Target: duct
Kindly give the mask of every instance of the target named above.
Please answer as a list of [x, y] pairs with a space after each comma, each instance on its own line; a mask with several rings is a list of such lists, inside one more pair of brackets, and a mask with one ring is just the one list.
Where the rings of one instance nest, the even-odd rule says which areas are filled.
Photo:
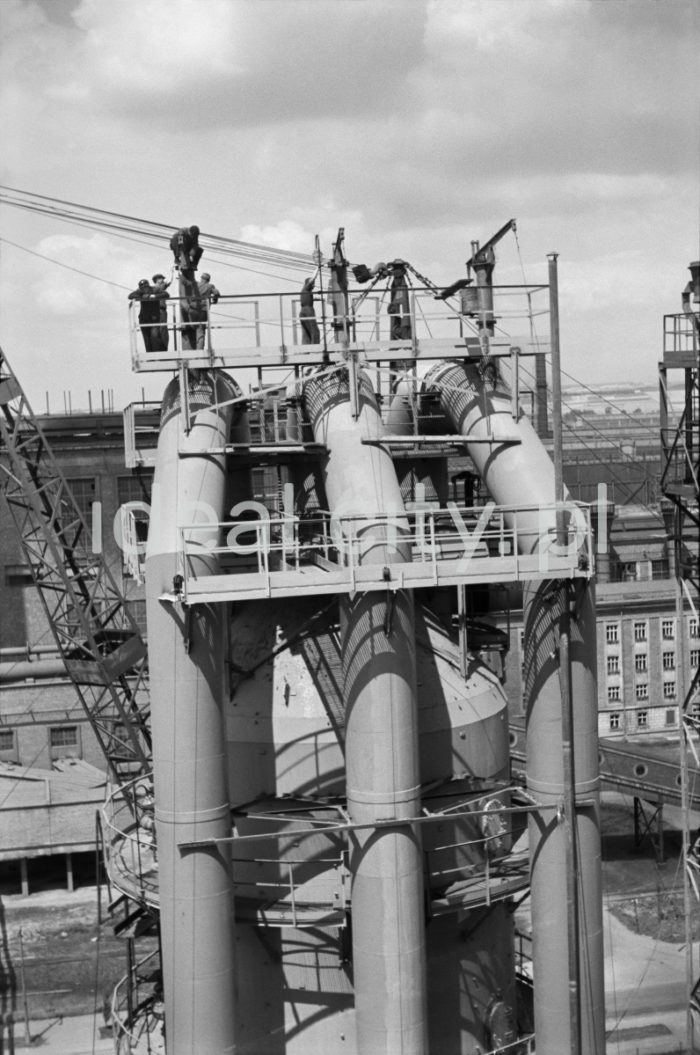
[[[417, 816], [421, 807], [418, 749], [413, 598], [408, 592], [369, 593], [341, 603], [341, 630], [344, 702], [346, 711], [345, 750], [348, 812], [353, 822], [365, 824]], [[418, 831], [407, 824], [353, 832], [351, 847], [353, 968], [358, 1052], [362, 1055], [425, 1055], [427, 1048], [427, 1014], [424, 905], [421, 841]], [[408, 526], [390, 453], [378, 443], [362, 444], [362, 440], [379, 440], [384, 430], [374, 394], [364, 373], [358, 376], [358, 420], [352, 417], [348, 374], [344, 371], [306, 381], [303, 398], [317, 440], [329, 448], [323, 470], [327, 502], [332, 513], [371, 519], [356, 523], [361, 563], [381, 563], [411, 559], [409, 546], [402, 536]], [[387, 532], [386, 513], [396, 519], [394, 539]]]
[[[575, 813], [575, 832], [579, 866], [579, 1005], [581, 1050], [587, 1053], [604, 1053], [604, 986], [597, 734], [596, 640], [594, 593], [592, 585], [576, 583], [571, 600], [571, 691], [574, 704], [572, 733]], [[428, 372], [424, 388], [438, 387], [442, 409], [459, 433], [481, 439], [491, 437], [493, 442], [468, 444], [469, 453], [495, 502], [521, 508], [506, 515], [516, 528], [521, 551], [532, 552], [555, 537], [555, 512], [543, 514], [535, 503], [552, 504], [555, 496], [553, 464], [528, 419], [522, 413], [517, 423], [512, 418], [510, 393], [499, 372], [488, 390], [475, 365], [446, 362]], [[535, 1019], [538, 1055], [558, 1055], [569, 1048], [572, 1026], [569, 983], [570, 967], [567, 934], [567, 839], [565, 827], [546, 808], [530, 818], [531, 892], [535, 994]], [[562, 752], [562, 702], [559, 678], [559, 626], [565, 594], [547, 582], [527, 585], [524, 591], [525, 633], [525, 696], [527, 703], [527, 787], [544, 807], [562, 804], [566, 785]], [[519, 443], [507, 442], [517, 436]]]
[[[146, 562], [146, 584], [160, 900], [164, 1002], [169, 1055], [220, 1055], [234, 1050], [234, 921], [230, 853], [226, 844], [182, 853], [178, 844], [194, 840], [228, 837], [232, 833], [226, 775], [223, 714], [224, 699], [225, 605], [187, 608], [173, 600], [173, 578], [182, 571], [178, 562], [178, 525], [222, 521], [226, 486], [224, 456], [206, 453], [227, 443], [233, 412], [231, 406], [216, 410], [211, 405], [240, 394], [230, 377], [220, 372], [218, 376], [190, 374], [188, 396], [193, 422], [189, 435], [182, 431], [180, 382], [172, 380], [164, 396], [153, 489], [153, 501]], [[188, 561], [206, 574], [218, 570], [216, 557], [208, 551], [218, 543], [218, 527], [188, 532]]]
[[0, 682], [13, 682], [32, 679], [67, 678], [68, 674], [63, 660], [43, 660], [29, 661], [25, 660], [16, 662], [0, 662]]

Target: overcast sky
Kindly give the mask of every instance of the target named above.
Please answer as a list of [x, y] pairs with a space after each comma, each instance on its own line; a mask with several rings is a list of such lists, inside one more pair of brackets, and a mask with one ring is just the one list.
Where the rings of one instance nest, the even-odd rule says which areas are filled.
[[[4, 137], [0, 182], [12, 187], [177, 226], [196, 223], [206, 232], [311, 253], [317, 232], [327, 253], [336, 228], [345, 225], [347, 253], [354, 262], [403, 257], [439, 284], [462, 276], [473, 238], [484, 241], [513, 216], [519, 232], [498, 246], [498, 282], [546, 281], [546, 253], [559, 252], [563, 367], [586, 383], [656, 379], [664, 313], [678, 311], [689, 261], [700, 258], [700, 0], [117, 0], [0, 0], [0, 124]], [[140, 393], [159, 395], [165, 379], [130, 374], [125, 296], [141, 276], [170, 267], [167, 244], [161, 250], [5, 207], [0, 210], [2, 312], [0, 341], [37, 410], [51, 389], [52, 409], [61, 409], [64, 389], [72, 389], [74, 406], [87, 404], [87, 390], [113, 389], [118, 407]], [[210, 265], [222, 292], [254, 291], [255, 274]], [[47, 256], [96, 278], [56, 265]]]

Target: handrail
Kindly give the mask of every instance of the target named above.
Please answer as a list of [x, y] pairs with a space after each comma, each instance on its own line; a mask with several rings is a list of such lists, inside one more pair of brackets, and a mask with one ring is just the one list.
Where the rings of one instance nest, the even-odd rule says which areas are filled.
[[[162, 326], [164, 322], [138, 323], [135, 300], [129, 302], [131, 351], [135, 370], [156, 368], [159, 360], [170, 362], [194, 358], [203, 359], [243, 349], [275, 348], [283, 356], [290, 350], [328, 349], [336, 345], [332, 322], [338, 318], [326, 311], [322, 294], [314, 294], [313, 302], [320, 340], [313, 344], [307, 344], [298, 292], [273, 292], [250, 295], [221, 295], [215, 306], [203, 301], [206, 317], [201, 319], [180, 318], [180, 305], [191, 309], [193, 298], [172, 296], [167, 299], [168, 350], [144, 351], [141, 333]], [[437, 339], [473, 343], [475, 354], [479, 354], [479, 336], [483, 323], [477, 311], [453, 304], [437, 299], [431, 287], [412, 287], [407, 317], [407, 336], [393, 340], [391, 332], [393, 317], [388, 311], [379, 311], [374, 297], [363, 297], [360, 289], [350, 291], [348, 315], [343, 317], [347, 333], [352, 335], [349, 347], [365, 347], [383, 343], [395, 348], [406, 347], [415, 357], [422, 341]], [[522, 322], [523, 334], [516, 340], [521, 356], [543, 352], [543, 344], [532, 337], [530, 325], [533, 315], [547, 313], [548, 307], [532, 307], [532, 297], [548, 289], [540, 284], [528, 286], [493, 286], [494, 317], [509, 325]], [[490, 341], [490, 350], [510, 356], [513, 340], [498, 333]], [[193, 349], [182, 344], [197, 344]]]
[[[178, 526], [178, 558], [183, 581], [183, 600], [187, 601], [190, 588], [205, 580], [214, 558], [228, 558], [247, 571], [251, 566], [269, 584], [271, 575], [278, 571], [314, 566], [345, 571], [350, 587], [356, 589], [360, 567], [365, 568], [367, 556], [377, 547], [382, 551], [382, 564], [390, 568], [393, 589], [402, 577], [402, 566], [407, 560], [413, 571], [422, 567], [430, 568], [434, 582], [438, 579], [438, 566], [451, 563], [457, 572], [468, 575], [470, 564], [497, 558], [512, 566], [514, 576], [519, 575], [521, 545], [544, 570], [559, 557], [590, 574], [594, 561], [590, 506], [567, 501], [564, 512], [568, 518], [568, 542], [563, 554], [556, 546], [551, 530], [557, 503], [527, 506], [506, 506], [460, 507], [453, 503], [440, 509], [394, 510], [369, 516], [352, 513], [342, 514], [319, 510], [317, 516], [303, 519], [293, 513], [272, 517], [264, 506], [256, 505], [257, 520], [218, 521], [213, 513], [207, 521]], [[537, 527], [528, 530], [518, 526], [519, 514], [537, 512]], [[232, 571], [231, 588], [235, 585]]]
[[[146, 1032], [148, 1036], [146, 1052], [151, 1052], [150, 1037], [155, 1030], [162, 1026], [164, 1019], [161, 994], [158, 981], [160, 969], [159, 949], [155, 949], [136, 963], [131, 965], [131, 969], [118, 981], [112, 993], [111, 1008], [111, 1021], [116, 1034], [115, 1040], [117, 1049], [122, 1036], [128, 1038], [131, 1044], [137, 1044]], [[144, 999], [139, 999], [139, 994], [142, 989], [146, 970], [150, 970], [154, 980], [146, 982], [145, 986], [147, 994]]]

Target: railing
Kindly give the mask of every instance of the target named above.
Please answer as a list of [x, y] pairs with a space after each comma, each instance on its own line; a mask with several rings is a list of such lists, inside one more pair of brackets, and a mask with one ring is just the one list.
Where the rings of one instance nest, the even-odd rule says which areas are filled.
[[[123, 421], [125, 456], [125, 467], [130, 468], [155, 464], [155, 458], [161, 402], [151, 401], [146, 401], [128, 404], [123, 411]], [[147, 441], [145, 445], [138, 441], [145, 437]]]
[[[332, 306], [318, 293], [313, 300], [319, 340], [309, 344], [303, 324], [298, 293], [221, 296], [215, 306], [204, 303], [197, 318], [180, 319], [180, 305], [189, 306], [187, 298], [169, 297], [167, 322], [138, 323], [137, 301], [129, 302], [132, 363], [136, 371], [172, 368], [173, 362], [211, 362], [215, 365], [265, 365], [261, 352], [270, 352], [269, 364], [287, 361], [319, 361], [319, 352], [340, 352], [349, 346], [371, 351], [382, 345], [387, 351], [406, 349], [415, 356], [423, 342], [428, 342], [438, 358], [456, 346], [465, 354], [465, 343], [477, 355], [484, 351], [489, 326], [494, 319], [497, 327], [488, 340], [490, 350], [508, 349], [514, 341], [503, 332], [517, 326], [517, 344], [531, 352], [544, 351], [546, 346], [534, 335], [533, 318], [548, 314], [547, 286], [493, 286], [493, 310], [463, 309], [436, 299], [433, 289], [422, 287], [410, 290], [408, 315], [402, 318], [401, 337], [396, 335], [396, 317], [388, 312], [389, 296], [365, 296], [360, 288], [349, 291], [349, 315], [335, 317]], [[152, 348], [151, 336], [165, 327], [168, 342], [158, 336], [155, 350], [146, 350], [145, 343]], [[251, 360], [251, 352], [259, 353]]]
[[664, 359], [667, 365], [674, 365], [673, 359], [684, 359], [698, 354], [698, 349], [696, 325], [692, 317], [684, 313], [664, 315]]
[[110, 880], [120, 891], [137, 900], [155, 906], [158, 902], [158, 875], [157, 852], [155, 841], [154, 802], [150, 782], [141, 775], [132, 781], [117, 788], [107, 798], [102, 809], [104, 829], [105, 864]]
[[[555, 546], [555, 503], [529, 507], [495, 506], [467, 507], [449, 503], [447, 508], [392, 511], [373, 517], [316, 510], [308, 519], [291, 514], [273, 518], [262, 503], [246, 503], [247, 512], [259, 519], [219, 522], [212, 511], [201, 510], [204, 522], [179, 526], [179, 567], [183, 588], [178, 598], [186, 603], [204, 599], [201, 594], [221, 593], [220, 600], [229, 599], [237, 591], [249, 596], [291, 595], [306, 584], [309, 593], [324, 592], [325, 585], [337, 592], [374, 589], [396, 589], [442, 585], [464, 581], [516, 581], [523, 578], [590, 577], [594, 563], [590, 507], [564, 502], [567, 525], [567, 546]], [[217, 575], [218, 562], [228, 571]]]
[[[159, 1055], [166, 1051], [163, 1033], [164, 1013], [159, 948], [140, 960], [131, 964], [127, 973], [118, 982], [113, 992], [111, 1006], [111, 1019], [116, 1052], [128, 1051], [138, 1055]], [[122, 1039], [128, 1043], [128, 1048], [123, 1048]]]

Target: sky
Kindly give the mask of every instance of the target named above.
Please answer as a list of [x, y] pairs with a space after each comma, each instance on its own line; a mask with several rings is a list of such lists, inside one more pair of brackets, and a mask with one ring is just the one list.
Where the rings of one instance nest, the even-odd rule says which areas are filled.
[[[558, 252], [562, 363], [567, 375], [588, 384], [656, 380], [664, 313], [678, 312], [689, 262], [700, 258], [700, 0], [117, 0], [0, 0], [0, 127], [4, 130], [0, 184], [177, 227], [197, 223], [204, 232], [311, 254], [317, 233], [327, 255], [337, 228], [345, 227], [348, 257], [367, 263], [402, 257], [439, 285], [461, 277], [474, 239], [483, 242], [513, 216], [518, 229], [497, 247], [496, 282], [547, 282], [547, 253]], [[141, 395], [158, 399], [167, 378], [130, 372], [126, 296], [141, 277], [170, 267], [169, 247], [149, 246], [2, 205], [0, 217], [0, 343], [36, 410], [62, 410], [68, 389], [75, 408], [111, 389], [117, 408]], [[262, 281], [255, 273], [210, 262], [213, 279], [223, 293], [253, 292]], [[278, 288], [295, 288], [288, 273]]]

